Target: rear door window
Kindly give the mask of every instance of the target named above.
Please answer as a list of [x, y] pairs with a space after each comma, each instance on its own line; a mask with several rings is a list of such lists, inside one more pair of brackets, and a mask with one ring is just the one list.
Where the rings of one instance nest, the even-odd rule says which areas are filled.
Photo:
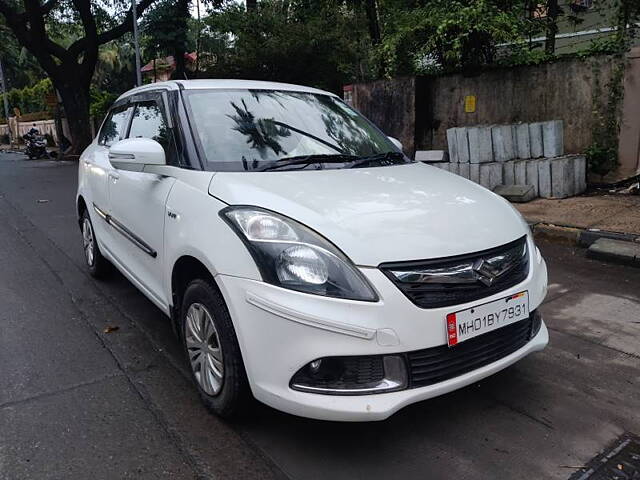
[[124, 138], [125, 139], [128, 120], [133, 108], [131, 105], [126, 107], [120, 107], [112, 109], [102, 127], [100, 133], [99, 140], [99, 144], [109, 146]]
[[148, 138], [156, 141], [162, 145], [164, 149], [168, 164], [173, 164], [176, 157], [176, 154], [171, 130], [169, 129], [163, 109], [158, 101], [152, 100], [142, 101], [137, 103], [134, 111], [128, 138]]

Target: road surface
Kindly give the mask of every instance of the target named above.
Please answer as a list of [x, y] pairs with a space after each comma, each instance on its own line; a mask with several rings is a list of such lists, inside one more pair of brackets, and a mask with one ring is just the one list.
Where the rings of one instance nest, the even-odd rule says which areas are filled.
[[26, 160], [19, 154], [0, 153], [0, 452], [0, 480], [31, 478], [99, 479], [128, 478], [220, 478], [373, 479], [382, 478], [457, 479], [566, 478], [624, 432], [640, 432], [640, 269], [605, 264], [583, 258], [583, 252], [546, 243], [540, 246], [548, 262], [551, 288], [542, 310], [551, 337], [549, 348], [482, 382], [445, 396], [410, 406], [382, 423], [344, 424], [299, 419], [256, 404], [248, 418], [229, 424], [205, 412], [188, 380], [186, 366], [168, 320], [119, 273], [103, 283], [91, 279], [85, 271], [74, 207], [77, 164], [63, 162]]

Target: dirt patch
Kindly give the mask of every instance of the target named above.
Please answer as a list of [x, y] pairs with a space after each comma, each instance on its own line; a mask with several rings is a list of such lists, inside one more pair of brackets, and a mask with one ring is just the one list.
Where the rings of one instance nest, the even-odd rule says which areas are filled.
[[562, 199], [538, 199], [528, 203], [514, 205], [530, 223], [544, 223], [590, 229], [596, 229], [634, 234], [640, 234], [640, 196], [605, 195], [603, 196], [585, 196]]

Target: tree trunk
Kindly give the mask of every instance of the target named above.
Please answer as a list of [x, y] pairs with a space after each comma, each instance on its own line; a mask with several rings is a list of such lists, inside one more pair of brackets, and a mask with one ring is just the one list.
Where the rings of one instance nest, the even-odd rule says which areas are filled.
[[53, 85], [58, 89], [64, 108], [65, 115], [68, 121], [71, 138], [72, 148], [69, 155], [80, 155], [85, 148], [91, 143], [92, 139], [89, 110], [90, 100], [89, 85], [82, 85], [77, 82], [69, 81], [65, 81], [63, 85]]
[[[80, 154], [92, 140], [89, 112], [90, 98], [89, 88], [98, 57], [99, 46], [119, 38], [133, 28], [133, 9], [128, 10], [122, 22], [105, 31], [99, 32], [95, 17], [92, 12], [90, 0], [74, 0], [70, 2], [82, 25], [85, 36], [75, 39], [68, 47], [57, 43], [50, 38], [45, 20], [59, 2], [55, 1], [27, 0], [20, 2], [10, 2], [0, 0], [0, 13], [21, 45], [34, 55], [42, 69], [47, 73], [60, 95], [69, 124], [72, 144], [72, 154]], [[154, 0], [141, 0], [137, 5], [137, 13], [141, 15]], [[177, 0], [186, 11], [184, 18], [185, 32], [189, 13], [188, 6], [190, 0]], [[25, 10], [16, 8], [21, 2]], [[180, 57], [184, 65], [184, 54]]]
[[559, 15], [559, 9], [558, 0], [548, 0], [547, 5], [547, 25], [546, 30], [545, 53], [552, 56], [555, 52], [556, 35], [558, 31], [557, 19]]
[[381, 35], [378, 15], [378, 11], [377, 4], [376, 0], [366, 0], [365, 3], [366, 14], [368, 23], [368, 27], [371, 40], [374, 45], [378, 45], [381, 40]]

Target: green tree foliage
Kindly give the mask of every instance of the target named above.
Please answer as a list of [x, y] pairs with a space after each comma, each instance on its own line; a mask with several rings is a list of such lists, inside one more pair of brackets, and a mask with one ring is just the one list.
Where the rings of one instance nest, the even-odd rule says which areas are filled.
[[173, 55], [176, 60], [176, 66], [175, 77], [183, 79], [186, 74], [184, 60], [184, 54], [195, 49], [196, 30], [191, 27], [191, 18], [189, 9], [191, 2], [186, 0], [161, 0], [146, 14], [142, 22], [143, 44], [147, 53], [155, 57]]
[[[91, 140], [91, 132], [89, 124], [90, 89], [100, 52], [100, 46], [120, 38], [133, 29], [132, 14], [129, 0], [45, 0], [0, 0], [0, 15], [19, 43], [35, 57], [39, 65], [46, 73], [60, 95], [70, 128], [74, 153], [80, 153]], [[139, 0], [138, 10], [141, 14], [154, 0]]]
[[128, 34], [121, 39], [111, 42], [100, 47], [98, 58], [91, 86], [95, 88], [116, 94], [124, 93], [135, 85], [135, 53], [132, 35]]
[[343, 84], [369, 77], [367, 59], [370, 49], [370, 42], [365, 25], [358, 21], [351, 9], [331, 1], [309, 1], [263, 0], [247, 12], [242, 4], [231, 3], [216, 11], [205, 20], [205, 30], [202, 40], [202, 51], [210, 50], [212, 60], [209, 66], [203, 65], [208, 76], [270, 80], [312, 85], [339, 92]]
[[[47, 109], [46, 101], [46, 96], [53, 91], [51, 80], [46, 78], [39, 81], [30, 87], [24, 87], [19, 89], [15, 88], [8, 90], [7, 97], [10, 109], [18, 108], [22, 114], [27, 114], [31, 113], [42, 112]], [[4, 100], [3, 95], [0, 95], [0, 107]], [[1, 115], [4, 116], [4, 110]]]
[[0, 43], [0, 57], [2, 60], [5, 77], [5, 81], [8, 89], [15, 88], [22, 88], [34, 84], [45, 76], [44, 72], [39, 66], [35, 58], [24, 48], [19, 44], [8, 27], [0, 15], [0, 38], [3, 40]]
[[431, 0], [421, 6], [415, 7], [401, 5], [384, 11], [384, 31], [382, 44], [377, 53], [387, 75], [400, 74], [423, 73], [439, 69], [469, 69], [495, 62], [498, 43], [517, 42], [525, 28], [525, 19], [522, 14], [522, 5], [517, 2], [508, 2], [497, 0]]
[[92, 87], [90, 92], [91, 96], [90, 115], [99, 123], [101, 123], [112, 104], [113, 104], [119, 95], [115, 93], [113, 93], [93, 87]]

